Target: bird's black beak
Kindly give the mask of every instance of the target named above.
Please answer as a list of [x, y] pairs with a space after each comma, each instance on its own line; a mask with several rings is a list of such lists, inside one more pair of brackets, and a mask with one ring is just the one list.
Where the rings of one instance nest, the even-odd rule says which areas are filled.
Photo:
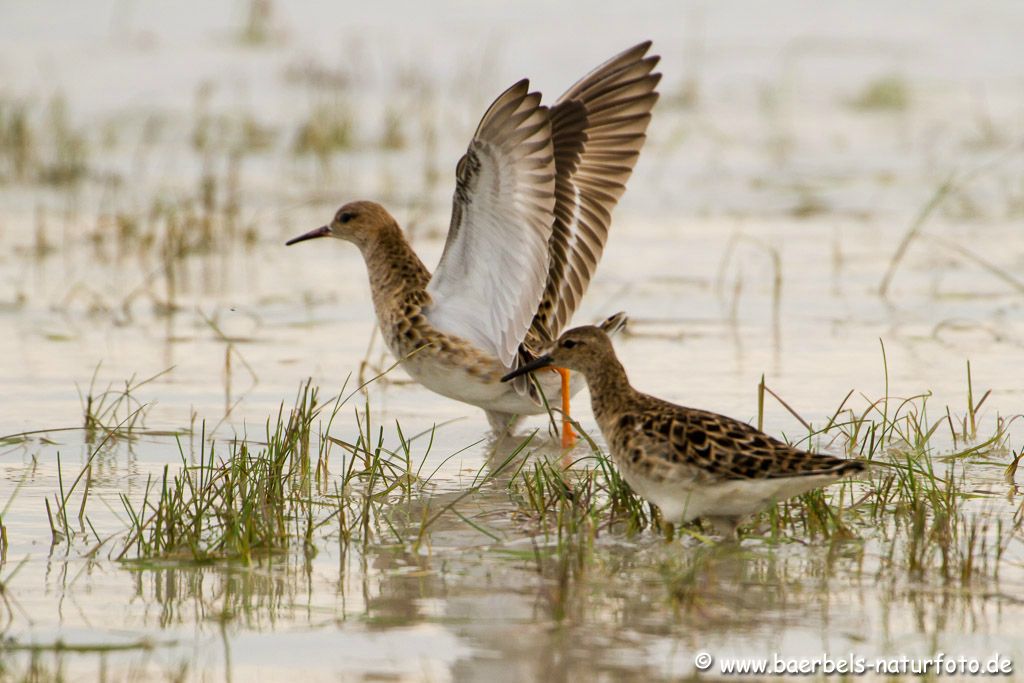
[[307, 240], [316, 238], [325, 237], [330, 235], [330, 227], [326, 225], [320, 227], [305, 233], [289, 240], [285, 243], [288, 246]]
[[550, 355], [544, 355], [529, 363], [509, 373], [500, 379], [503, 382], [507, 382], [517, 377], [545, 367], [551, 366], [554, 361]]

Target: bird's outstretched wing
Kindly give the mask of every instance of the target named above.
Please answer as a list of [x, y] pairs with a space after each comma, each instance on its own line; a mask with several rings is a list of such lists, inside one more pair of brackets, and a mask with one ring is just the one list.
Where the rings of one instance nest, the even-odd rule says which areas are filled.
[[601, 256], [608, 236], [612, 210], [622, 195], [645, 140], [652, 109], [659, 96], [655, 89], [662, 75], [653, 71], [661, 57], [645, 55], [652, 44], [647, 41], [626, 50], [598, 67], [568, 90], [550, 110], [551, 130], [555, 169], [555, 220], [549, 246], [551, 256], [544, 293], [531, 325], [530, 332], [532, 344], [542, 347], [552, 343], [568, 324], [587, 288]]
[[433, 299], [425, 312], [432, 325], [442, 331], [465, 338], [510, 367], [540, 303], [549, 270], [549, 247], [554, 221], [555, 166], [548, 109], [540, 104], [541, 94], [529, 91], [529, 82], [523, 79], [501, 94], [485, 113], [463, 158], [459, 161], [450, 227], [442, 257], [426, 289]]

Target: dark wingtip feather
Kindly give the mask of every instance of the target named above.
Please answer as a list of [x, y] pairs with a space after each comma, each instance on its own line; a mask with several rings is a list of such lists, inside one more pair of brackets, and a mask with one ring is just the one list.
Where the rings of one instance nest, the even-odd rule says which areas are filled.
[[601, 257], [611, 223], [611, 212], [621, 197], [639, 155], [651, 117], [650, 112], [658, 98], [656, 89], [662, 74], [652, 72], [660, 59], [658, 55], [645, 56], [653, 41], [645, 40], [613, 56], [578, 81], [561, 96], [551, 110], [552, 140], [556, 165], [556, 187], [555, 224], [550, 243], [551, 262], [547, 286], [531, 327], [531, 336], [543, 340], [554, 339], [569, 322], [586, 290]]
[[866, 471], [868, 468], [868, 463], [862, 460], [846, 460], [836, 468], [836, 472], [841, 474], [843, 476], [860, 473]]

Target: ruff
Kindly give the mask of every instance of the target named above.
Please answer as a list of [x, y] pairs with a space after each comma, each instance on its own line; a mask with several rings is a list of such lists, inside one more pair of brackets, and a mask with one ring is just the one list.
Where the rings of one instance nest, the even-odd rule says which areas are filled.
[[583, 374], [590, 390], [593, 412], [614, 461], [626, 481], [637, 493], [659, 507], [666, 522], [687, 522], [702, 516], [724, 534], [733, 535], [741, 519], [776, 502], [834, 482], [865, 469], [865, 462], [803, 451], [779, 441], [745, 423], [713, 412], [680, 406], [637, 391], [632, 387], [607, 335], [598, 327], [580, 327], [565, 332], [549, 353], [505, 376], [505, 381], [553, 364]]
[[[288, 241], [287, 245], [320, 237], [336, 237], [356, 244], [366, 261], [377, 318], [388, 348], [416, 381], [439, 394], [484, 408], [493, 430], [510, 430], [521, 416], [545, 412], [547, 405], [563, 405], [563, 446], [573, 442], [568, 420], [569, 399], [583, 384], [563, 369], [505, 385], [500, 377], [533, 361], [550, 346], [571, 320], [596, 268], [608, 236], [612, 210], [621, 197], [643, 144], [661, 74], [653, 72], [659, 58], [647, 55], [649, 41], [622, 52], [581, 79], [550, 107], [541, 105], [541, 94], [530, 91], [528, 80], [520, 81], [501, 94], [485, 113], [458, 167], [450, 227], [442, 258], [432, 275], [408, 244], [397, 221], [379, 204], [361, 200], [342, 205], [329, 224]], [[601, 324], [607, 333], [615, 333], [625, 318], [619, 313]]]

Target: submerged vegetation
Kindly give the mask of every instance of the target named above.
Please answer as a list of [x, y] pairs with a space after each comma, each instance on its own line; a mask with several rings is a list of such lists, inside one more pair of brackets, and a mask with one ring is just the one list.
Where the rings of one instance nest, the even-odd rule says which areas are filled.
[[28, 102], [0, 98], [0, 182], [34, 182], [54, 186], [70, 186], [84, 178], [88, 170], [88, 144], [82, 131], [72, 125], [66, 99], [56, 94], [45, 107], [39, 107]]
[[910, 97], [906, 80], [897, 75], [887, 75], [873, 80], [867, 84], [859, 94], [849, 102], [850, 106], [857, 109], [868, 111], [872, 110], [881, 111], [903, 111], [910, 105]]
[[[502, 541], [457, 512], [460, 504], [472, 505], [476, 494], [495, 504], [494, 491], [503, 490], [507, 499], [499, 507], [526, 533], [559, 544], [610, 535], [633, 539], [649, 530], [662, 534], [658, 511], [631, 491], [598, 443], [583, 431], [587, 452], [570, 461], [552, 459], [556, 452], [540, 433], [491, 442], [486, 464], [452, 501], [439, 507], [432, 503], [432, 476], [465, 448], [431, 463], [435, 429], [408, 438], [397, 421], [392, 431], [372, 423], [369, 397], [350, 425], [343, 425], [342, 413], [358, 390], [321, 403], [319, 390], [308, 382], [301, 386], [294, 405], [267, 420], [263, 438], [237, 437], [224, 441], [207, 436], [204, 426], [175, 433], [181, 465], [164, 465], [159, 476], [148, 475], [142, 492], [118, 495], [128, 522], [119, 536], [122, 548], [111, 556], [119, 560], [255, 561], [264, 556], [293, 551], [315, 552], [314, 537], [335, 535], [343, 546], [397, 543], [423, 549], [431, 523], [448, 514], [496, 541]], [[966, 412], [958, 419], [948, 407], [934, 423], [928, 419], [928, 395], [874, 400], [859, 412], [849, 405], [852, 391], [822, 428], [803, 422], [809, 433], [797, 442], [869, 460], [870, 475], [784, 501], [744, 524], [742, 538], [774, 544], [875, 542], [887, 570], [898, 568], [921, 579], [928, 573], [945, 582], [995, 577], [1008, 546], [1020, 537], [1023, 507], [1009, 518], [979, 503], [1003, 498], [1001, 491], [981, 492], [967, 468], [999, 465], [1013, 497], [1018, 454], [1008, 448], [1012, 418], [996, 417], [990, 433], [984, 436], [972, 385], [968, 384]], [[83, 469], [68, 483], [58, 454], [59, 494], [45, 503], [56, 543], [75, 537], [67, 516], [72, 496], [80, 490], [79, 521], [100, 541], [86, 512], [93, 460], [116, 439], [147, 433], [140, 421], [146, 407], [132, 393], [156, 377], [86, 397], [85, 431], [91, 447]], [[683, 528], [678, 544], [715, 544], [713, 531], [696, 522]], [[947, 446], [935, 445], [942, 428], [948, 429]], [[775, 394], [762, 383], [761, 393]]]

